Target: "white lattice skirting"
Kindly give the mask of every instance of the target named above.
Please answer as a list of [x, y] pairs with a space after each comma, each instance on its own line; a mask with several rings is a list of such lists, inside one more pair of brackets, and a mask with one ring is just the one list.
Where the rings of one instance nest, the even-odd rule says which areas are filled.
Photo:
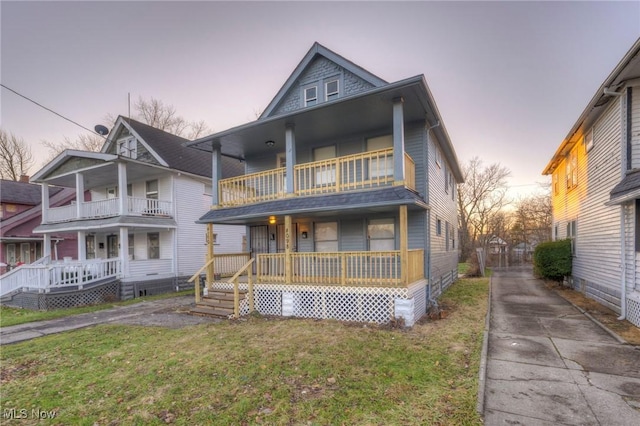
[[628, 321], [637, 326], [640, 327], [640, 293], [635, 292], [627, 295], [626, 312], [626, 317]]
[[[333, 319], [344, 321], [369, 322], [382, 324], [390, 322], [394, 318], [404, 318], [406, 326], [411, 326], [426, 312], [426, 280], [414, 283], [408, 288], [345, 287], [310, 285], [254, 284], [255, 306], [256, 310], [264, 315], [290, 316], [306, 318]], [[213, 288], [232, 289], [232, 284], [224, 283], [214, 283]], [[244, 300], [241, 306], [241, 315], [248, 314], [248, 304]], [[247, 284], [240, 284], [240, 289], [247, 290]]]

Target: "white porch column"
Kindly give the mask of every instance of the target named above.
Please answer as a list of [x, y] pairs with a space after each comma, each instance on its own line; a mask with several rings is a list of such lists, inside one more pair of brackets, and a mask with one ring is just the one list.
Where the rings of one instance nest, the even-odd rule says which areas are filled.
[[296, 160], [295, 128], [293, 124], [287, 124], [285, 131], [286, 159], [286, 190], [287, 194], [294, 194], [295, 190], [294, 185], [294, 168]]
[[127, 201], [128, 197], [127, 190], [127, 172], [126, 163], [122, 162], [118, 162], [118, 183], [119, 205], [119, 215], [126, 215], [128, 212], [128, 205]]
[[42, 183], [41, 186], [41, 197], [42, 215], [41, 223], [46, 223], [47, 221], [47, 215], [49, 208], [49, 188], [47, 183]]
[[219, 142], [212, 142], [212, 147], [212, 207], [216, 207], [219, 206], [221, 199], [221, 194], [219, 194], [219, 182], [222, 178], [222, 166], [221, 147]]
[[404, 183], [405, 177], [404, 152], [405, 152], [404, 145], [404, 129], [403, 98], [395, 98], [393, 101], [393, 147], [394, 169], [394, 180], [395, 184], [399, 184]]
[[120, 247], [119, 254], [120, 252], [121, 270], [121, 274], [123, 277], [127, 277], [129, 272], [129, 255], [128, 232], [128, 228], [124, 227], [120, 227], [119, 231], [119, 243]]
[[76, 176], [76, 218], [83, 218], [83, 213], [82, 209], [84, 200], [84, 181], [82, 173], [76, 173], [75, 178]]
[[52, 255], [51, 248], [51, 236], [48, 232], [43, 235], [43, 256], [49, 256], [50, 260], [52, 260], [51, 255]]
[[78, 259], [80, 261], [85, 261], [86, 259], [86, 232], [84, 231], [78, 231], [77, 234]]

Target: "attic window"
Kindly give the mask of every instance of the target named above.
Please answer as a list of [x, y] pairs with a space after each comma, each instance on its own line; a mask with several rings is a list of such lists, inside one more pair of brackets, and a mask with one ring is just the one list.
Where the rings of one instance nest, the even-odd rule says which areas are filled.
[[325, 83], [325, 93], [326, 101], [332, 100], [337, 98], [339, 94], [339, 79], [334, 79], [336, 80], [332, 80]]
[[118, 155], [129, 158], [136, 159], [137, 157], [137, 142], [134, 136], [129, 136], [124, 138], [119, 139], [117, 142]]
[[317, 93], [317, 86], [310, 86], [312, 87], [305, 88], [304, 91], [304, 96], [305, 106], [309, 106], [316, 105], [317, 103], [318, 98]]

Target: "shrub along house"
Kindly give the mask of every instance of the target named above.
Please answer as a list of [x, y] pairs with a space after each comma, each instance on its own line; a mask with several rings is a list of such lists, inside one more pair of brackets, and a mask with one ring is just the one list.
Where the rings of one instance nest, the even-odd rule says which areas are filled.
[[[34, 230], [44, 237], [44, 257], [50, 259], [50, 239], [58, 233], [71, 233], [77, 236], [77, 258], [58, 263], [18, 268], [13, 276], [3, 279], [1, 297], [11, 292], [19, 294], [29, 289], [59, 295], [62, 290], [73, 292], [95, 287], [95, 295], [83, 298], [99, 300], [106, 294], [125, 299], [162, 292], [173, 291], [183, 285], [202, 263], [206, 254], [205, 231], [194, 222], [211, 203], [211, 156], [184, 146], [187, 140], [128, 118], [119, 117], [100, 152], [66, 150], [33, 176], [33, 181], [42, 184], [42, 223]], [[244, 227], [226, 226], [217, 228], [214, 243], [225, 253], [243, 251]], [[55, 207], [48, 205], [50, 185], [73, 188], [76, 194], [91, 193], [90, 201]], [[219, 164], [227, 178], [242, 172], [242, 165], [237, 159], [226, 158]], [[69, 296], [76, 301], [81, 298]]]
[[[456, 184], [463, 180], [455, 152], [432, 96], [422, 74], [390, 84], [317, 43], [308, 52], [259, 118], [255, 121], [196, 140], [187, 145], [213, 153], [213, 206], [198, 222], [216, 228], [224, 224], [245, 225], [252, 259], [251, 274], [257, 274], [253, 294], [256, 308], [260, 313], [383, 323], [401, 316], [410, 326], [425, 313], [428, 303], [457, 278], [457, 240]], [[245, 162], [245, 174], [229, 179], [222, 179], [220, 164], [224, 155], [240, 158]], [[225, 287], [223, 282], [209, 283], [208, 288]]]
[[620, 314], [620, 319], [626, 319], [640, 327], [640, 38], [603, 83], [560, 145], [544, 170], [543, 174], [552, 176], [553, 240], [569, 238], [572, 242], [572, 272], [569, 280], [573, 287]]

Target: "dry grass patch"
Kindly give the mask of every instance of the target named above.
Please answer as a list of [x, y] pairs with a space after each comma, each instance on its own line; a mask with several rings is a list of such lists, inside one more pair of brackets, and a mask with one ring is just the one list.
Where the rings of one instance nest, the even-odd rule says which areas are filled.
[[442, 297], [449, 314], [446, 319], [434, 322], [425, 320], [410, 329], [393, 329], [366, 324], [347, 324], [334, 321], [250, 317], [241, 321], [206, 324], [180, 329], [106, 325], [42, 338], [2, 348], [2, 410], [38, 407], [44, 410], [58, 409], [54, 424], [116, 425], [121, 424], [319, 424], [424, 424], [437, 425], [482, 424], [475, 410], [480, 352], [489, 280], [460, 280]]

